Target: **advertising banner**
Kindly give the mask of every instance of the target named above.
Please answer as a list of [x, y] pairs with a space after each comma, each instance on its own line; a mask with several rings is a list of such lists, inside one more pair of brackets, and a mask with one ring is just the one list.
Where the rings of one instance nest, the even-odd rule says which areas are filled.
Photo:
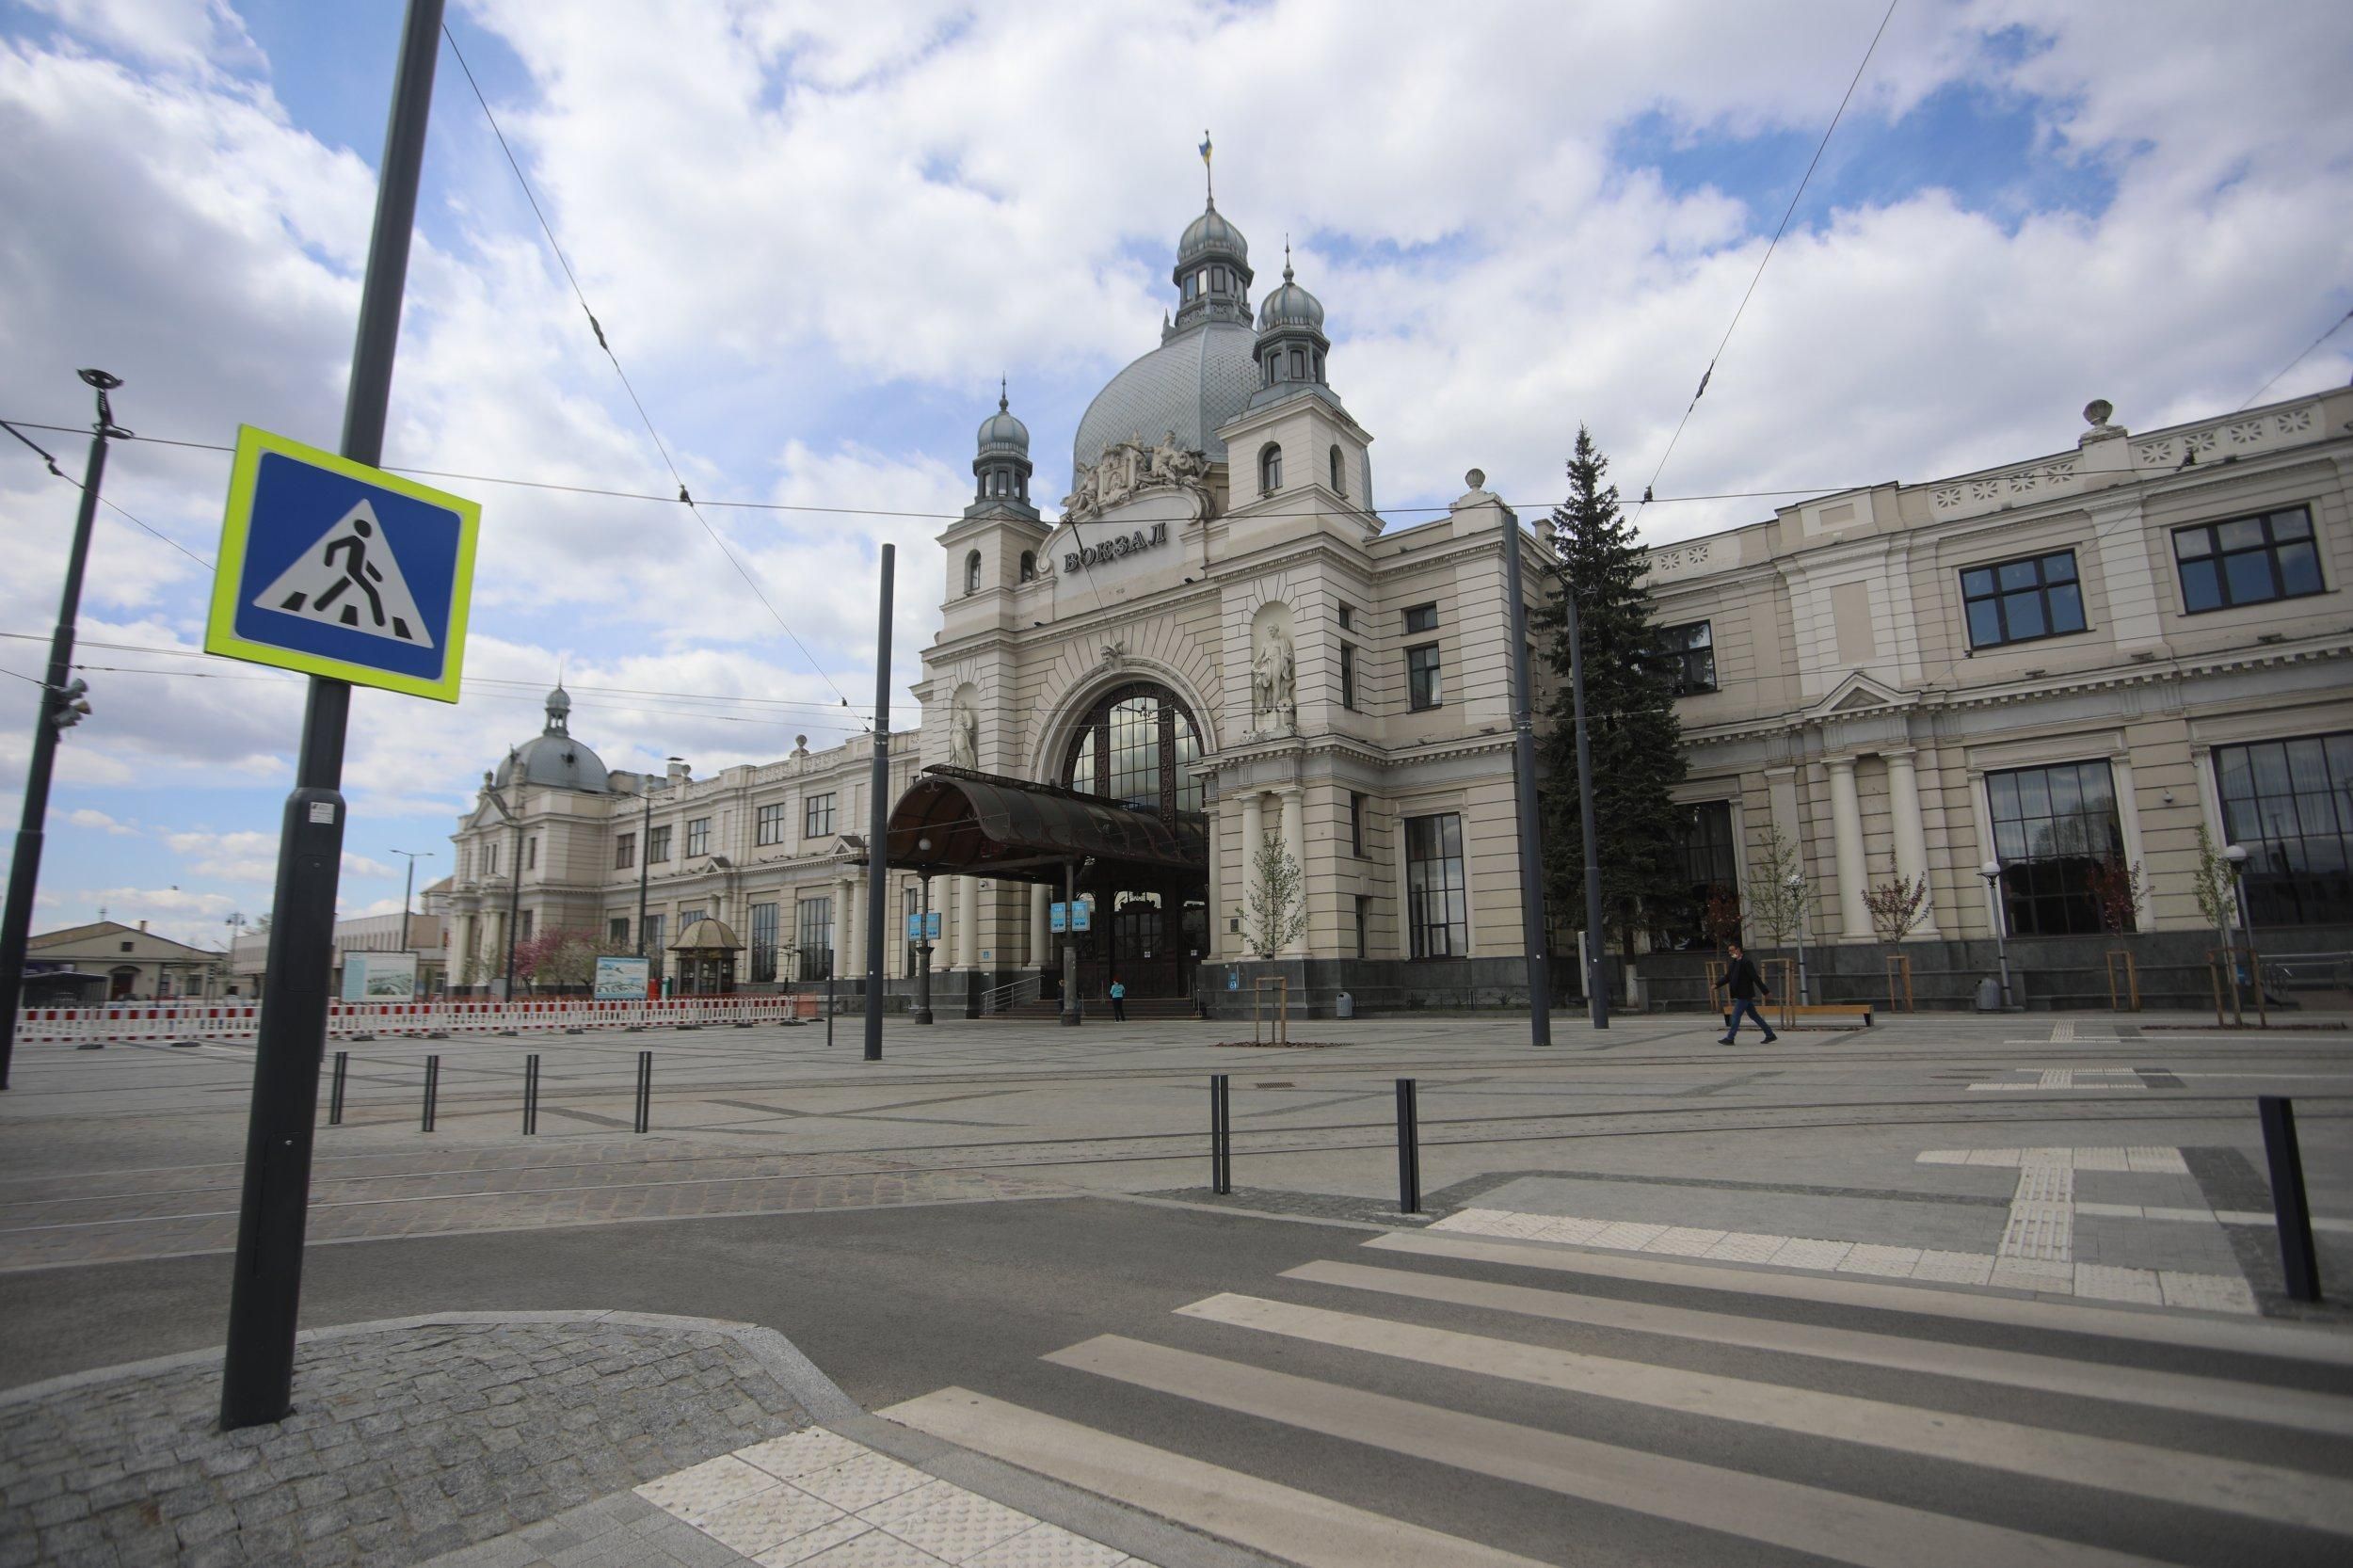
[[640, 1000], [647, 997], [650, 960], [643, 957], [624, 956], [600, 956], [597, 961], [594, 984], [594, 999], [600, 1000]]
[[415, 999], [417, 961], [413, 952], [350, 952], [344, 956], [341, 1000], [346, 1002], [404, 1002]]

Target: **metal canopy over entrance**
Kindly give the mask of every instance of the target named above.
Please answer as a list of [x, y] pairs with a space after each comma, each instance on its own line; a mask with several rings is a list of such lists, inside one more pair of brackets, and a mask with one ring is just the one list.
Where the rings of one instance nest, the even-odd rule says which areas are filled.
[[1207, 877], [1207, 819], [1198, 813], [1176, 813], [1173, 819], [1076, 791], [934, 764], [900, 797], [888, 820], [887, 853], [891, 867], [936, 874], [982, 875], [1060, 887], [1070, 863], [1093, 859], [1100, 868], [1117, 867], [1130, 875], [1181, 881]]

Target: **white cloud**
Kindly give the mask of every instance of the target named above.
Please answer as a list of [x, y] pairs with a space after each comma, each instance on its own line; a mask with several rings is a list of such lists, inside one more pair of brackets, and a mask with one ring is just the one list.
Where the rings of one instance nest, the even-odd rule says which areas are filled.
[[90, 808], [77, 808], [66, 813], [66, 821], [72, 825], [117, 836], [137, 836], [141, 831], [136, 825], [118, 821], [104, 812]]

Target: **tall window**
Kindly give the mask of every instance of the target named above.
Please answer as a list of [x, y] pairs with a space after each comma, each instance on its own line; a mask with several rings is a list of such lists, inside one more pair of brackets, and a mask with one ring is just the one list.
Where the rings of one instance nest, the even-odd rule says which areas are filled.
[[629, 939], [629, 919], [625, 917], [612, 917], [608, 920], [608, 944], [616, 947], [627, 945]]
[[485, 876], [494, 877], [499, 874], [499, 845], [493, 840], [484, 844]]
[[630, 870], [635, 865], [636, 833], [632, 831], [616, 835], [616, 839], [615, 870]]
[[804, 818], [803, 840], [808, 840], [827, 836], [833, 833], [835, 818], [835, 794], [830, 792], [807, 796], [804, 803]]
[[1190, 771], [1201, 755], [1200, 733], [1189, 711], [1172, 693], [1150, 683], [1134, 683], [1113, 689], [1099, 699], [1085, 717], [1067, 755], [1063, 779], [1068, 787], [1165, 814], [1203, 809], [1203, 785]]
[[1283, 484], [1282, 452], [1278, 444], [1270, 443], [1263, 447], [1259, 456], [1259, 480], [1262, 493], [1272, 493], [1280, 489]]
[[1337, 443], [1329, 448], [1329, 472], [1330, 488], [1336, 493], [1344, 497], [1346, 493], [1344, 458], [1341, 449]]
[[800, 976], [803, 981], [824, 980], [833, 973], [834, 920], [831, 897], [800, 898], [796, 905], [796, 924]]
[[1354, 935], [1354, 956], [1360, 959], [1369, 958], [1369, 935], [1370, 897], [1360, 894], [1353, 899]]
[[538, 837], [535, 835], [525, 840], [526, 858], [525, 864], [527, 870], [536, 870], [537, 866]]
[[529, 941], [534, 936], [536, 912], [525, 908], [519, 913], [517, 933], [519, 940]]
[[982, 568], [982, 556], [979, 551], [975, 550], [968, 552], [965, 561], [964, 583], [964, 594], [968, 595], [977, 593], [981, 587]]
[[781, 802], [759, 806], [756, 815], [756, 844], [764, 846], [783, 842], [786, 838], [786, 805]]
[[2213, 754], [2227, 841], [2249, 850], [2243, 881], [2249, 919], [2255, 925], [2338, 924], [2353, 921], [2353, 731], [2217, 748]]
[[1711, 622], [1704, 621], [1656, 629], [1654, 638], [1659, 659], [1673, 684], [1675, 696], [1716, 692], [1718, 688]]
[[1349, 797], [1350, 805], [1350, 829], [1352, 855], [1362, 858], [1366, 853], [1367, 797], [1359, 792], [1352, 792]]
[[681, 936], [696, 923], [709, 918], [708, 908], [700, 906], [691, 906], [681, 911], [680, 922]]
[[1037, 577], [1035, 552], [1025, 551], [1020, 553], [1018, 564], [1018, 581], [1025, 583], [1032, 581]]
[[1405, 819], [1407, 910], [1413, 958], [1467, 956], [1467, 907], [1460, 814], [1449, 813]]
[[774, 982], [776, 978], [776, 953], [779, 930], [779, 904], [772, 902], [750, 904], [749, 968], [749, 978], [755, 982]]
[[647, 859], [649, 864], [662, 864], [671, 860], [672, 826], [667, 824], [651, 828], [648, 836]]
[[2320, 593], [2325, 589], [2308, 508], [2300, 506], [2246, 518], [2174, 530], [2173, 540], [2186, 613], [2196, 613]]
[[1440, 644], [1431, 643], [1407, 648], [1405, 651], [1408, 680], [1409, 708], [1414, 711], [1433, 709], [1441, 705], [1443, 694], [1442, 686]]
[[1733, 830], [1730, 802], [1700, 802], [1682, 808], [1686, 894], [1679, 907], [1659, 911], [1656, 935], [1669, 948], [1687, 948], [1710, 945], [1705, 918], [1710, 900], [1720, 895], [1737, 897], [1737, 851]]
[[686, 847], [685, 852], [688, 856], [699, 856], [709, 854], [710, 818], [691, 819], [686, 825]]
[[1972, 648], [1983, 648], [2085, 631], [2086, 621], [2073, 550], [1962, 570], [1961, 577]]
[[2104, 859], [2122, 859], [2124, 845], [2109, 764], [2103, 760], [1987, 774], [1986, 780], [1992, 811], [2006, 922], [2014, 936], [2095, 934], [2102, 929], [2089, 881], [2092, 868]]
[[1341, 705], [1346, 710], [1354, 712], [1357, 708], [1356, 648], [1353, 644], [1343, 643], [1339, 645], [1340, 667]]

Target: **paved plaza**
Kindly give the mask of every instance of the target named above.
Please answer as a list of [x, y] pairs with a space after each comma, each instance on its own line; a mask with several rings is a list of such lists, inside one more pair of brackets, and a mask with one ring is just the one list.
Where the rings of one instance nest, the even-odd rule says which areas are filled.
[[[1932, 1540], [1953, 1560], [2227, 1561], [2250, 1540], [2286, 1561], [2330, 1560], [2353, 1524], [2353, 1036], [2338, 1031], [2219, 1032], [2195, 1018], [1918, 1016], [1721, 1048], [1705, 1018], [1621, 1016], [1606, 1033], [1563, 1016], [1552, 1051], [1529, 1049], [1523, 1020], [1489, 1016], [1317, 1023], [1330, 1048], [1248, 1048], [1214, 1022], [889, 1024], [883, 1062], [863, 1062], [855, 1023], [763, 1029], [352, 1044], [341, 1123], [318, 1127], [296, 1418], [263, 1434], [211, 1432], [252, 1053], [232, 1046], [29, 1048], [0, 1108], [0, 1380], [7, 1384], [0, 1562], [303, 1561], [579, 1568], [603, 1563], [1304, 1563], [1899, 1560], [1886, 1542]], [[2255, 1096], [2294, 1097], [2328, 1300], [2296, 1303], [2283, 1288]], [[1401, 1212], [1394, 1114], [1396, 1079], [1418, 1083], [1421, 1205]], [[1210, 1075], [1232, 1084], [1234, 1191], [1209, 1191]], [[633, 1132], [638, 1052], [652, 1051], [649, 1130]], [[540, 1057], [537, 1132], [521, 1132], [525, 1055]], [[421, 1129], [427, 1055], [440, 1058], [433, 1131]]]

